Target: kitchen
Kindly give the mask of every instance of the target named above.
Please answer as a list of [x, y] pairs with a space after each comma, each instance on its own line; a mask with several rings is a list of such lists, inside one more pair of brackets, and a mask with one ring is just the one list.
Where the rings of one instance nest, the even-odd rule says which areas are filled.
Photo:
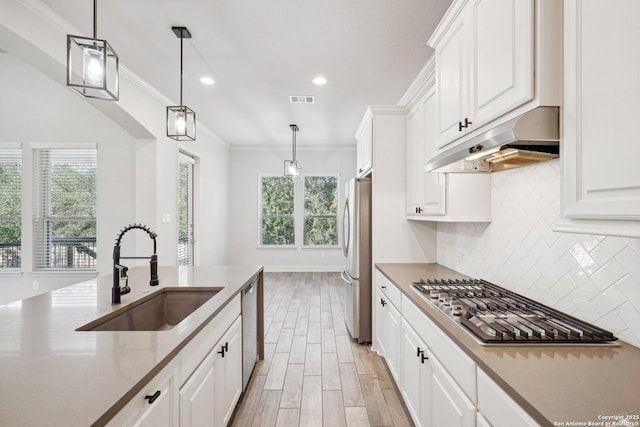
[[[432, 191], [425, 205], [420, 188], [410, 188], [418, 180], [409, 178], [405, 202], [405, 174], [417, 173], [408, 160], [415, 159], [419, 170], [427, 161], [425, 152], [405, 158], [403, 108], [423, 113], [434, 105], [419, 106], [436, 87], [427, 80], [439, 71], [429, 61], [411, 85], [420, 62], [385, 108], [372, 108], [369, 118], [401, 130], [390, 134], [395, 146], [379, 138], [385, 132], [373, 130], [373, 186], [381, 190], [374, 202], [373, 261], [382, 264], [434, 262], [468, 276], [485, 279], [613, 332], [622, 342], [638, 347], [638, 263], [637, 200], [633, 161], [638, 155], [628, 142], [631, 133], [623, 126], [572, 127], [568, 107], [582, 101], [576, 96], [584, 85], [601, 103], [588, 100], [580, 107], [586, 123], [613, 123], [614, 118], [631, 121], [635, 110], [629, 100], [638, 92], [631, 74], [634, 58], [619, 54], [634, 51], [635, 27], [623, 25], [622, 16], [631, 21], [638, 11], [633, 2], [621, 2], [619, 8], [578, 7], [575, 2], [565, 2], [565, 47], [576, 43], [567, 17], [582, 16], [585, 36], [582, 79], [565, 77], [578, 75], [575, 59], [566, 48], [564, 54], [564, 98], [559, 101], [564, 124], [560, 158], [508, 171], [489, 174], [449, 174], [443, 184], [431, 174], [421, 186]], [[175, 197], [164, 196], [176, 192], [178, 146], [154, 139], [165, 134], [164, 106], [176, 104], [133, 75], [121, 79], [119, 103], [91, 101], [92, 109], [59, 82], [41, 75], [64, 76], [62, 41], [69, 32], [54, 4], [35, 1], [4, 2], [0, 30], [3, 67], [11, 78], [3, 80], [2, 93], [13, 102], [3, 103], [3, 142], [36, 148], [43, 143], [97, 143], [99, 148], [98, 170], [117, 169], [111, 176], [98, 175], [97, 236], [98, 253], [110, 254], [119, 228], [133, 221], [150, 224], [159, 236], [158, 257], [160, 265], [172, 265], [178, 248], [166, 242], [177, 241]], [[283, 159], [289, 159], [290, 145], [262, 151], [226, 146], [225, 140], [198, 123], [198, 141], [180, 143], [180, 149], [200, 156], [200, 181], [213, 196], [199, 200], [199, 229], [195, 264], [261, 264], [276, 271], [311, 271], [309, 267], [341, 272], [343, 260], [340, 248], [304, 250], [279, 249], [280, 256], [255, 244], [258, 226], [256, 174], [281, 171]], [[2, 278], [4, 303], [92, 278], [89, 272], [75, 272], [74, 278], [36, 272], [7, 272]], [[328, 152], [303, 148], [306, 126], [298, 119], [300, 144], [299, 159], [305, 171], [326, 173], [339, 171], [342, 184], [357, 173], [355, 149], [339, 146]], [[596, 140], [624, 141], [605, 152], [600, 145], [571, 167], [567, 159], [578, 158], [570, 136], [589, 131]], [[453, 217], [456, 197], [471, 193], [476, 203], [469, 211], [485, 218], [462, 221]], [[149, 241], [142, 233], [126, 237], [122, 251], [128, 255], [149, 255]], [[23, 213], [31, 212], [29, 156], [32, 150], [23, 149]], [[23, 266], [32, 265], [30, 218], [23, 230]], [[601, 64], [619, 64], [608, 92], [600, 90], [603, 75], [609, 76]], [[68, 18], [89, 33], [87, 7]], [[178, 48], [175, 36], [165, 28], [172, 38], [160, 38], [173, 62]], [[638, 387], [636, 354], [635, 371], [626, 373], [632, 399]], [[103, 256], [97, 261], [100, 275], [111, 273], [112, 259]], [[427, 120], [407, 123], [408, 139], [414, 129], [424, 129]], [[338, 152], [344, 165], [323, 168]], [[178, 85], [175, 67], [166, 73], [172, 88]], [[604, 35], [619, 29], [614, 50]], [[434, 28], [450, 3], [443, 3], [433, 24]], [[618, 409], [629, 415], [637, 415], [637, 391], [635, 407]], [[351, 123], [352, 136], [365, 109], [360, 107], [357, 120]], [[290, 139], [288, 120], [279, 139]], [[422, 46], [434, 30], [421, 34]], [[111, 40], [113, 36], [99, 27], [99, 33]], [[194, 93], [184, 92], [187, 106]], [[601, 20], [607, 24], [600, 28], [593, 24]], [[428, 207], [424, 215], [414, 209]], [[452, 123], [466, 121], [464, 114]], [[194, 62], [185, 61], [185, 71]], [[258, 170], [261, 160], [268, 166]], [[552, 419], [567, 422], [575, 419]]]

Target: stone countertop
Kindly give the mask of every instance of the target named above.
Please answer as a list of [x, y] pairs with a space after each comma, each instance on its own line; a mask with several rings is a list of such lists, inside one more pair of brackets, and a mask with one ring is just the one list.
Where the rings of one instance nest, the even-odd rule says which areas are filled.
[[537, 422], [545, 426], [563, 425], [567, 422], [601, 422], [599, 416], [626, 415], [640, 415], [640, 349], [623, 342], [617, 347], [577, 346], [482, 346], [443, 314], [431, 305], [411, 287], [411, 283], [421, 278], [463, 278], [468, 277], [438, 264], [376, 264], [377, 268], [407, 296], [432, 320], [489, 376], [498, 384]]
[[[213, 266], [209, 267], [159, 267], [160, 286], [149, 287], [149, 267], [137, 267], [129, 270], [129, 282], [132, 292], [122, 296], [122, 305], [111, 306], [112, 275], [108, 275], [66, 287], [20, 301], [0, 306], [0, 369], [3, 385], [0, 391], [0, 426], [91, 426], [106, 413], [115, 413], [125, 402], [118, 402], [128, 393], [137, 392], [165, 366], [251, 279], [262, 272], [262, 266]], [[224, 287], [221, 291], [172, 329], [165, 331], [101, 332], [75, 331], [78, 327], [133, 302], [161, 288], [174, 286], [187, 287]]]

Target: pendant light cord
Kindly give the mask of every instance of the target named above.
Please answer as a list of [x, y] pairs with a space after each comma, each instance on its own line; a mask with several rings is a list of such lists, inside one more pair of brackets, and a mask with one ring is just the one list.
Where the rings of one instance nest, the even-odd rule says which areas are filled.
[[184, 36], [182, 28], [180, 31], [180, 105], [182, 108], [183, 102], [183, 44]]
[[93, 3], [93, 38], [96, 39], [97, 39], [97, 0], [94, 0]]

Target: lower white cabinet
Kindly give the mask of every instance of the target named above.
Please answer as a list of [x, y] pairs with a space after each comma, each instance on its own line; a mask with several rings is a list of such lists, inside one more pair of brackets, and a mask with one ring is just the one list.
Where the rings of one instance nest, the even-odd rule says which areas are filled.
[[402, 319], [401, 360], [401, 393], [407, 407], [417, 427], [425, 427], [429, 425], [430, 405], [429, 395], [431, 388], [432, 367], [427, 352], [426, 344], [421, 340], [411, 326], [407, 323], [405, 319]]
[[231, 327], [215, 345], [193, 374], [180, 390], [180, 426], [189, 426], [198, 427], [202, 426], [225, 427], [229, 421], [241, 392], [242, 363], [241, 334], [241, 317], [238, 317]]
[[378, 341], [378, 348], [384, 356], [390, 371], [395, 380], [399, 382], [399, 359], [400, 355], [399, 346], [399, 339], [401, 331], [401, 315], [397, 308], [392, 304], [390, 299], [378, 288], [376, 288], [376, 302], [377, 307], [376, 318], [376, 326]]
[[442, 365], [434, 358], [430, 356], [433, 371], [430, 394], [432, 412], [431, 410], [430, 426], [465, 427], [475, 427], [476, 423], [476, 409], [474, 404], [466, 397], [465, 393], [461, 390]]
[[509, 427], [511, 426], [536, 427], [540, 426], [527, 413], [492, 380], [479, 368], [477, 375], [478, 381], [478, 410], [485, 416], [487, 425], [494, 427]]
[[179, 412], [177, 386], [177, 364], [174, 360], [152, 379], [143, 390], [139, 393], [107, 423], [108, 427], [134, 426], [139, 427], [170, 427], [179, 425], [178, 418]]

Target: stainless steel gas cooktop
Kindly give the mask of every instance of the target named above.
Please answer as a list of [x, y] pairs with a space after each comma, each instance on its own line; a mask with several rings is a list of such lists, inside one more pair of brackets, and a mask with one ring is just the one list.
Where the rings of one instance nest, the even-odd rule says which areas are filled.
[[473, 335], [482, 344], [513, 344], [527, 345], [531, 344], [554, 345], [558, 344], [569, 345], [616, 345], [617, 338], [610, 332], [486, 281], [475, 279], [422, 279], [418, 282], [414, 282], [412, 286], [421, 293], [438, 309]]

